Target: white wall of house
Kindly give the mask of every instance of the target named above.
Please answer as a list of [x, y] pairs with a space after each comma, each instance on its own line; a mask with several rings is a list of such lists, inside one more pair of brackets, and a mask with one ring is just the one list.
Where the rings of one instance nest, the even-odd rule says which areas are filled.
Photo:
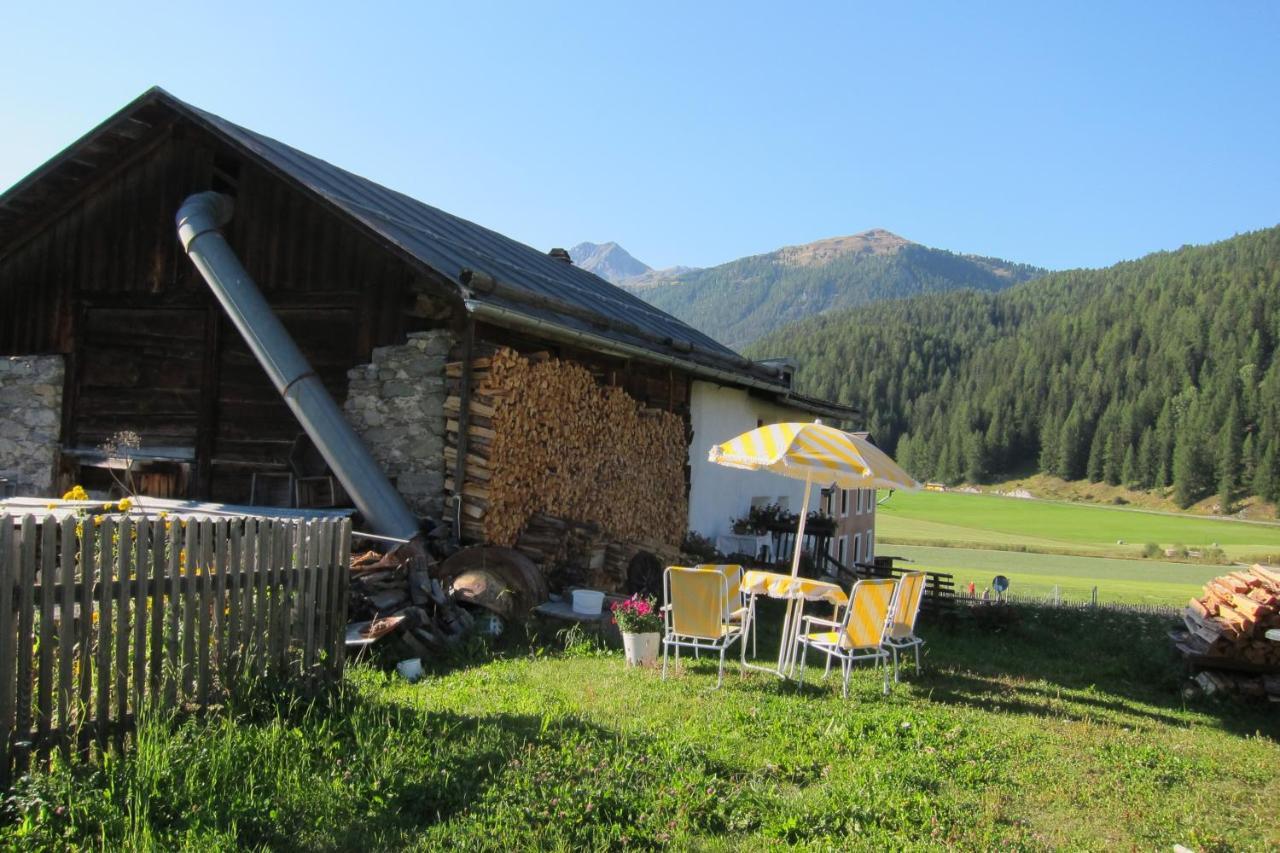
[[[793, 511], [798, 511], [803, 498], [804, 482], [768, 472], [756, 472], [719, 466], [708, 461], [708, 454], [712, 447], [758, 426], [760, 421], [771, 423], [814, 420], [812, 414], [753, 397], [744, 390], [696, 380], [691, 388], [691, 419], [693, 435], [689, 450], [691, 473], [689, 505], [689, 528], [711, 538], [731, 532], [731, 518], [747, 515], [754, 499], [785, 503]], [[808, 509], [817, 508], [822, 484], [814, 484]]]

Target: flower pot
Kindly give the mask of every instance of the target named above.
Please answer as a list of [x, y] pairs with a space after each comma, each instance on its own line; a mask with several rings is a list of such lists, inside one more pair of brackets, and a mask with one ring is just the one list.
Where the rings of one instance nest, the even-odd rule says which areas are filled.
[[660, 634], [656, 632], [644, 633], [635, 633], [626, 632], [622, 633], [626, 662], [628, 666], [652, 666], [656, 663], [660, 640]]

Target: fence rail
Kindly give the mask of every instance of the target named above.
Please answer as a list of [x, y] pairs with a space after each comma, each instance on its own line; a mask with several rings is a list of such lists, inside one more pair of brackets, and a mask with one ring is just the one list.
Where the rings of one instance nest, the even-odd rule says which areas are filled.
[[67, 755], [122, 745], [139, 712], [145, 709], [199, 706], [221, 700], [240, 677], [295, 676], [326, 680], [339, 676], [344, 662], [343, 633], [351, 523], [346, 519], [276, 520], [247, 517], [219, 518], [43, 517], [0, 514], [0, 731], [0, 788], [34, 756], [59, 748]]
[[1074, 609], [1103, 609], [1121, 612], [1158, 615], [1175, 617], [1181, 615], [1183, 608], [1172, 605], [1114, 602], [1102, 602], [1095, 599], [1085, 599], [1075, 600], [1053, 595], [1040, 596], [1016, 595], [991, 596], [987, 598], [977, 595], [957, 594], [953, 597], [956, 602], [972, 605], [992, 604], [1002, 602]]

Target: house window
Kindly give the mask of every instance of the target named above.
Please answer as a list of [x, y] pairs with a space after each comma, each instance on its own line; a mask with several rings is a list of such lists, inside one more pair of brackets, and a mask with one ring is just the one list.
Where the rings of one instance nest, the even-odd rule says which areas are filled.
[[855, 534], [853, 538], [853, 546], [852, 559], [854, 563], [862, 562], [862, 557], [860, 552], [861, 542], [861, 534]]
[[845, 489], [840, 489], [841, 501], [841, 506], [840, 513], [841, 517], [847, 517], [849, 508], [849, 490]]
[[847, 551], [848, 537], [846, 536], [842, 536], [838, 538], [837, 547], [837, 560], [842, 566], [845, 565], [845, 560]]
[[869, 530], [866, 534], [866, 543], [864, 557], [864, 561], [869, 563], [874, 562], [874, 530]]
[[856, 506], [856, 514], [861, 515], [864, 511], [864, 497], [865, 489], [857, 489]]

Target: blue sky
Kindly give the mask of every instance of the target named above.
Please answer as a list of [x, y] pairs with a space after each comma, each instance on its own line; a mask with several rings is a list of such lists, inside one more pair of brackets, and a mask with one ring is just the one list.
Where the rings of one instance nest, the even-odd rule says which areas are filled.
[[614, 239], [650, 265], [708, 265], [790, 244], [881, 226], [928, 245], [1054, 267], [1094, 266], [1280, 224], [1280, 3], [1015, 4], [496, 3], [224, 4], [9, 3], [0, 17], [0, 186], [6, 188], [150, 85], [539, 248]]

